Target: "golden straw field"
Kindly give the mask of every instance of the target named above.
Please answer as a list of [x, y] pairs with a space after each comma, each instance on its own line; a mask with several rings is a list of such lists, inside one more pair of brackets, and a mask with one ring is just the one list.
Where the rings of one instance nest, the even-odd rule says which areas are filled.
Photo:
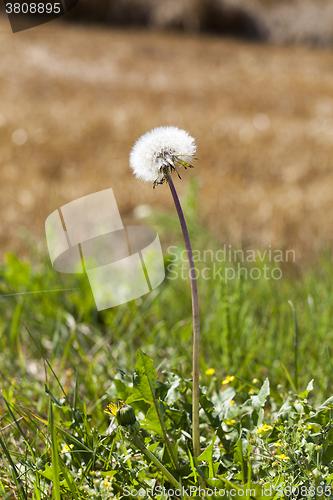
[[187, 171], [177, 185], [181, 194], [185, 194], [190, 178], [197, 177], [199, 184], [198, 201], [203, 221], [221, 241], [245, 246], [287, 248], [295, 248], [300, 263], [333, 243], [333, 53], [329, 48], [315, 49], [298, 46], [281, 47], [265, 44], [244, 42], [216, 36], [140, 30], [124, 30], [53, 22], [42, 27], [15, 34], [9, 31], [7, 22], [0, 18], [0, 240], [3, 257], [5, 251], [22, 252], [22, 236], [44, 243], [44, 221], [53, 210], [74, 199], [112, 186], [122, 216], [130, 220], [137, 205], [145, 204], [165, 210], [172, 210], [172, 201], [167, 189], [159, 187], [154, 191], [134, 178], [128, 166], [129, 152], [137, 137], [155, 126], [174, 125], [188, 130], [197, 140], [199, 160], [194, 170]]

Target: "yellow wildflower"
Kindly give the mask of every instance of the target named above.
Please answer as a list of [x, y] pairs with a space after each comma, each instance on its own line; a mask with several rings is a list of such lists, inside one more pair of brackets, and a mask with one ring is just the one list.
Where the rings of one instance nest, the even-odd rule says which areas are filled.
[[282, 460], [290, 460], [290, 457], [289, 457], [284, 454], [279, 454], [281, 455], [275, 455], [276, 457]]
[[236, 423], [235, 419], [230, 419], [232, 420], [227, 420], [226, 423], [226, 425], [231, 426], [235, 424]]
[[210, 368], [206, 370], [205, 373], [206, 375], [211, 376], [215, 374], [215, 370], [214, 368]]
[[74, 445], [73, 444], [67, 445], [68, 444], [64, 445], [63, 446], [63, 447], [61, 451], [61, 453], [65, 453], [70, 451], [70, 450], [74, 448]]
[[278, 440], [278, 441], [274, 443], [275, 448], [276, 447], [280, 447], [283, 446], [283, 442], [280, 440]]
[[119, 400], [118, 403], [118, 405], [115, 405], [115, 404], [111, 402], [103, 412], [111, 415], [116, 416], [117, 410], [126, 404], [123, 401]]
[[230, 402], [230, 405], [234, 405], [235, 403], [234, 399], [233, 401], [232, 399]]
[[249, 394], [253, 394], [254, 392], [254, 388], [250, 388], [249, 390]]
[[256, 378], [253, 378], [252, 381], [252, 383], [256, 384], [257, 383], [260, 381]]
[[273, 429], [273, 427], [267, 424], [262, 425], [260, 428], [259, 427], [256, 431], [257, 434], [261, 434], [262, 433]]
[[228, 376], [225, 378], [226, 379], [222, 381], [222, 385], [224, 385], [228, 384], [228, 383], [233, 381], [236, 378], [233, 376]]

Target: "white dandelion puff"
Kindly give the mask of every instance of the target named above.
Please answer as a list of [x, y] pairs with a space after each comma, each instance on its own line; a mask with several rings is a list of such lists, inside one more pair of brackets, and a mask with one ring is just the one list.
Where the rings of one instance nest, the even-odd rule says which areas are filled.
[[166, 172], [176, 171], [178, 175], [177, 167], [192, 167], [189, 161], [195, 159], [196, 147], [194, 138], [189, 135], [187, 131], [172, 126], [155, 128], [141, 136], [135, 144], [130, 154], [130, 166], [134, 173], [138, 178], [147, 182], [153, 182], [154, 187], [158, 184], [162, 184], [166, 179]]

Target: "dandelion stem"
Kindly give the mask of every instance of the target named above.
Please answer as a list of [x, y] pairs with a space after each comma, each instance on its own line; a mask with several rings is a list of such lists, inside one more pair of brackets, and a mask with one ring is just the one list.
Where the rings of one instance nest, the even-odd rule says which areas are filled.
[[176, 488], [181, 490], [181, 485], [174, 477], [163, 465], [157, 458], [157, 457], [150, 452], [143, 443], [137, 435], [138, 434], [132, 433], [130, 437], [139, 449], [158, 467], [173, 486], [177, 487]]
[[193, 325], [193, 378], [192, 401], [193, 451], [195, 459], [200, 455], [200, 442], [199, 419], [199, 379], [200, 369], [199, 365], [200, 347], [200, 324], [199, 313], [198, 294], [195, 268], [193, 259], [193, 255], [187, 227], [184, 216], [177, 193], [170, 174], [167, 170], [165, 170], [166, 176], [174, 201], [180, 222], [188, 257], [190, 282], [191, 286], [192, 309]]

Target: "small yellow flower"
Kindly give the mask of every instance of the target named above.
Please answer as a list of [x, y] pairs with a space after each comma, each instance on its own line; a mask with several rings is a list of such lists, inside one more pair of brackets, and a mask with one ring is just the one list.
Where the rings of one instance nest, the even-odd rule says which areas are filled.
[[311, 424], [310, 424], [306, 426], [306, 429], [311, 430], [312, 428]]
[[226, 423], [226, 425], [231, 426], [235, 424], [236, 423], [235, 419], [230, 419], [232, 420], [227, 420]]
[[289, 457], [284, 454], [279, 454], [281, 455], [276, 455], [276, 457], [282, 460], [290, 460], [290, 457]]
[[70, 451], [70, 450], [74, 448], [74, 445], [73, 444], [67, 445], [68, 444], [64, 445], [63, 446], [63, 447], [61, 451], [61, 453], [65, 453]]
[[330, 403], [326, 408], [327, 409], [332, 409], [333, 407], [332, 403], [331, 405]]
[[252, 381], [252, 383], [256, 384], [257, 383], [260, 381], [256, 378], [253, 378]]
[[233, 376], [228, 376], [222, 381], [222, 385], [224, 385], [228, 384], [228, 383], [233, 381], [236, 378]]
[[253, 394], [254, 392], [254, 388], [250, 388], [249, 390], [249, 394]]
[[210, 368], [206, 370], [205, 373], [206, 375], [211, 376], [215, 374], [215, 370], [214, 368]]
[[111, 402], [103, 412], [111, 415], [116, 416], [117, 410], [126, 404], [123, 401], [119, 400], [118, 403], [118, 405], [115, 405], [115, 404]]
[[278, 440], [278, 441], [274, 443], [275, 448], [276, 447], [280, 447], [283, 446], [283, 442], [280, 440]]
[[269, 425], [265, 424], [263, 425], [259, 428], [256, 431], [257, 434], [260, 434], [273, 429], [273, 427]]
[[235, 403], [234, 399], [233, 401], [232, 399], [230, 402], [230, 405], [234, 405]]
[[322, 444], [320, 445], [316, 445], [315, 448], [316, 451], [320, 451], [322, 449], [323, 445]]
[[90, 471], [90, 475], [93, 476], [97, 475], [96, 474], [96, 471]]

